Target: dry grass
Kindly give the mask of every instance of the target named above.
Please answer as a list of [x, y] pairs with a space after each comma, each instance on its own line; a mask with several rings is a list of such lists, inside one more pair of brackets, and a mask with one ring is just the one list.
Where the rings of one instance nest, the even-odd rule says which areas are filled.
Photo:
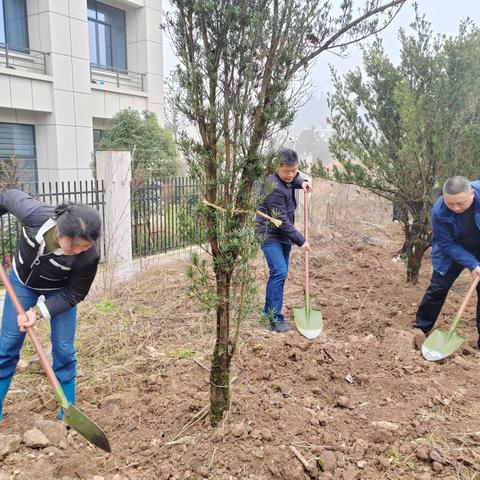
[[[131, 281], [117, 288], [91, 294], [88, 299], [80, 304], [76, 341], [79, 375], [79, 387], [102, 385], [107, 386], [103, 394], [111, 393], [109, 386], [112, 378], [121, 379], [120, 373], [126, 373], [125, 380], [131, 375], [145, 377], [165, 371], [171, 363], [181, 360], [196, 361], [208, 366], [214, 343], [214, 320], [202, 311], [196, 299], [188, 295], [187, 288], [188, 279], [184, 274], [189, 260], [177, 260], [175, 265], [169, 268], [161, 267], [140, 273]], [[15, 377], [11, 399], [32, 403], [34, 412], [54, 402], [49, 384], [34, 361], [32, 366], [25, 370], [19, 370]], [[37, 327], [37, 333], [48, 349], [50, 329], [45, 321]], [[29, 362], [37, 357], [28, 339], [22, 351], [22, 358]], [[259, 326], [259, 317], [254, 314], [247, 319], [245, 327]], [[259, 292], [258, 303], [263, 294]], [[39, 396], [42, 402], [38, 404]]]
[[[116, 289], [94, 294], [80, 305], [76, 341], [79, 369], [79, 385], [108, 385], [115, 373], [123, 371], [133, 375], [147, 375], [159, 372], [166, 368], [168, 364], [186, 356], [193, 357], [192, 352], [210, 351], [212, 324], [207, 321], [193, 298], [188, 298], [186, 291], [185, 264], [169, 270], [170, 275], [154, 270], [139, 274], [135, 279]], [[41, 398], [49, 398], [50, 387], [45, 378], [36, 371], [31, 373], [30, 368], [15, 375], [14, 396], [24, 401], [30, 401], [39, 393]], [[38, 327], [38, 334], [46, 346], [49, 340], [49, 327], [45, 322]], [[35, 355], [28, 340], [22, 352], [22, 358], [28, 359]], [[168, 350], [164, 350], [161, 345], [168, 345]], [[171, 329], [173, 319], [176, 327]], [[164, 328], [167, 322], [170, 327]]]

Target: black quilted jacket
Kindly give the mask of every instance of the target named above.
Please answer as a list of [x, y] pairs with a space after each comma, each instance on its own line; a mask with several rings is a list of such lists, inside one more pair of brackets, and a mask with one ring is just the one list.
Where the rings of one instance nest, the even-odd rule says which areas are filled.
[[48, 254], [43, 254], [45, 243], [43, 235], [55, 225], [54, 214], [55, 207], [35, 200], [27, 194], [18, 190], [9, 190], [0, 193], [0, 215], [10, 213], [16, 217], [22, 227], [16, 254], [13, 261], [13, 267], [20, 281], [26, 286], [35, 290], [59, 290], [58, 294], [51, 296], [40, 307], [44, 317], [48, 320], [52, 317], [69, 309], [83, 300], [87, 294], [95, 277], [100, 256], [97, 246], [93, 244], [90, 249], [77, 255], [71, 256], [64, 255], [61, 248]]

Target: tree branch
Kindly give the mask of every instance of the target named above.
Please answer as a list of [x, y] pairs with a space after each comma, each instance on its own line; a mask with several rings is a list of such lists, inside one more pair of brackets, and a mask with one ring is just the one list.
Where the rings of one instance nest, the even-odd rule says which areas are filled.
[[[393, 14], [391, 19], [379, 28], [373, 32], [369, 33], [366, 34], [358, 38], [356, 38], [342, 44], [338, 44], [330, 48], [343, 48], [352, 44], [360, 42], [370, 36], [375, 35], [379, 33], [388, 27], [393, 21], [396, 17], [400, 11], [401, 7], [400, 6], [394, 14]], [[333, 52], [331, 53], [335, 53], [337, 52]], [[338, 54], [336, 55], [340, 55], [342, 54]]]
[[[291, 69], [293, 73], [303, 66], [305, 66], [322, 52], [329, 49], [339, 47], [336, 45], [331, 45], [343, 35], [370, 17], [396, 6], [400, 4], [399, 10], [406, 0], [392, 0], [391, 2], [368, 12], [349, 23], [342, 28], [322, 44], [315, 50], [313, 52], [302, 59]], [[352, 43], [361, 40], [359, 39], [355, 39]], [[373, 32], [367, 35], [367, 36], [371, 35]], [[311, 34], [309, 38], [313, 38]], [[365, 36], [360, 39], [367, 38]], [[387, 23], [385, 27], [389, 24]]]

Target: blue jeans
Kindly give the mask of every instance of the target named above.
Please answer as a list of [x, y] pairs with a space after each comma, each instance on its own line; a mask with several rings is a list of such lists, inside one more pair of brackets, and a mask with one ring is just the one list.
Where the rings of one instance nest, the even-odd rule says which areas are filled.
[[[74, 343], [76, 327], [77, 308], [73, 307], [67, 311], [52, 317], [51, 322], [51, 335], [53, 367], [56, 376], [60, 382], [65, 383], [72, 381], [76, 376], [76, 360]], [[15, 371], [26, 334], [20, 331], [17, 322], [17, 316], [8, 293], [5, 297], [0, 338], [0, 380], [11, 378]], [[47, 291], [34, 290], [24, 286], [19, 280], [12, 267], [9, 273], [9, 278], [18, 297], [25, 310], [35, 306], [41, 294], [47, 298], [57, 294], [62, 290]]]
[[264, 314], [267, 315], [272, 323], [285, 321], [282, 312], [284, 287], [288, 274], [289, 257], [291, 249], [291, 244], [283, 244], [276, 242], [269, 242], [262, 245], [262, 249], [268, 265], [270, 273], [266, 288], [266, 297], [264, 309]]

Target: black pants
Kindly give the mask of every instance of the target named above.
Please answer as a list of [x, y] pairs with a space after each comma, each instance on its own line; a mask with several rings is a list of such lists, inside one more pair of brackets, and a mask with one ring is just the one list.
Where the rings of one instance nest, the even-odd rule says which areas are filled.
[[[453, 263], [447, 272], [445, 276], [442, 276], [434, 270], [429, 286], [419, 306], [416, 316], [416, 321], [414, 326], [421, 329], [424, 333], [428, 334], [431, 330], [437, 319], [443, 306], [450, 288], [463, 270], [465, 268], [457, 263]], [[480, 283], [477, 287], [477, 300], [476, 319], [477, 329], [480, 336]]]

